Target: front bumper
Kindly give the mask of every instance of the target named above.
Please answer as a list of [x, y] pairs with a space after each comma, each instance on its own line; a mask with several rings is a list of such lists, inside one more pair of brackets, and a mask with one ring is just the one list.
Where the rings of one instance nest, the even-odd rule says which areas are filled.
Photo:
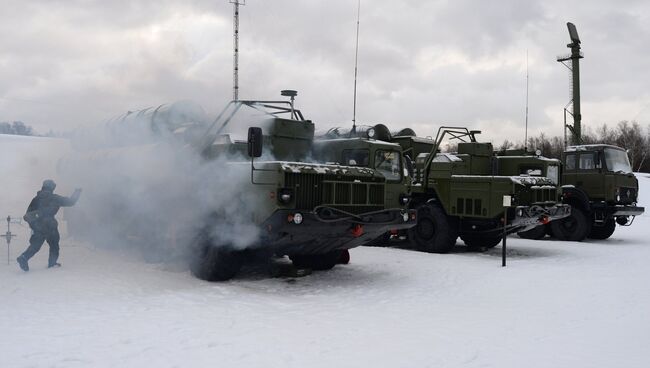
[[638, 216], [644, 213], [644, 207], [631, 206], [625, 205], [620, 205], [618, 206], [614, 206], [612, 216]]
[[567, 217], [571, 214], [571, 209], [570, 205], [564, 204], [557, 204], [549, 207], [535, 206], [519, 206], [515, 208], [514, 218], [509, 220], [512, 227], [517, 228], [516, 231], [525, 231], [544, 224]]
[[[375, 239], [383, 234], [392, 230], [408, 229], [416, 224], [416, 210], [389, 209], [354, 215], [327, 208], [318, 208], [314, 211], [284, 210], [278, 210], [262, 224], [263, 235], [261, 241], [262, 247], [269, 247], [276, 253], [280, 255], [305, 254], [321, 254], [336, 250], [350, 249], [364, 244]], [[302, 222], [297, 224], [292, 220], [298, 212], [302, 215]]]

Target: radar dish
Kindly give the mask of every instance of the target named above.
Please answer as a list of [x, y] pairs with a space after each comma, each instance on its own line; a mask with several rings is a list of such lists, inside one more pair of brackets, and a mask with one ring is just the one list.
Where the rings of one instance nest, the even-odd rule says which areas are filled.
[[579, 44], [581, 43], [581, 42], [578, 35], [577, 30], [574, 24], [568, 21], [567, 26], [572, 42]]

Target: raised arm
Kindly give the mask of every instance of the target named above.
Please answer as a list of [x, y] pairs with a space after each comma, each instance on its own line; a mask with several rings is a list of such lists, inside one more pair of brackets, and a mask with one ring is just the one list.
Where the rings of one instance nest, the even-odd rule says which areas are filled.
[[70, 197], [68, 197], [58, 196], [59, 204], [62, 207], [69, 207], [75, 205], [79, 198], [81, 193], [81, 189], [77, 188]]

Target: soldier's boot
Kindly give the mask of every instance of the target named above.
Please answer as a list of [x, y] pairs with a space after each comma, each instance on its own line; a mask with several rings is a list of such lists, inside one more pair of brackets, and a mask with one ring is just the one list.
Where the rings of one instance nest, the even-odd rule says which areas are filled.
[[29, 270], [28, 260], [23, 256], [25, 255], [21, 255], [16, 259], [20, 267], [23, 271], [28, 272]]

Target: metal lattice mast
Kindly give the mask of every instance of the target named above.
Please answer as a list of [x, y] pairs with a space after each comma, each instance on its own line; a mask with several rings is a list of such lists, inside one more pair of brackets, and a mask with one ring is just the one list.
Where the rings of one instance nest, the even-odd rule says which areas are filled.
[[[573, 107], [571, 112], [569, 112], [573, 117], [574, 122], [572, 126], [566, 124], [566, 117], [565, 120], [565, 132], [567, 127], [571, 133], [571, 144], [578, 145], [582, 143], [581, 128], [580, 84], [579, 69], [579, 59], [584, 57], [581, 51], [580, 40], [575, 25], [569, 22], [568, 21], [567, 26], [571, 40], [572, 42], [566, 46], [571, 49], [571, 54], [567, 56], [559, 57], [556, 60], [564, 65], [571, 71], [572, 77], [571, 89], [572, 99], [570, 103]], [[564, 62], [570, 61], [570, 66]], [[567, 112], [566, 107], [565, 108], [565, 117]], [[566, 137], [565, 139], [565, 146], [566, 144]]]
[[245, 0], [229, 0], [229, 2], [233, 4], [233, 8], [234, 12], [233, 17], [233, 47], [234, 51], [233, 58], [233, 100], [238, 101], [239, 91], [238, 73], [239, 69], [239, 5], [245, 5]]

